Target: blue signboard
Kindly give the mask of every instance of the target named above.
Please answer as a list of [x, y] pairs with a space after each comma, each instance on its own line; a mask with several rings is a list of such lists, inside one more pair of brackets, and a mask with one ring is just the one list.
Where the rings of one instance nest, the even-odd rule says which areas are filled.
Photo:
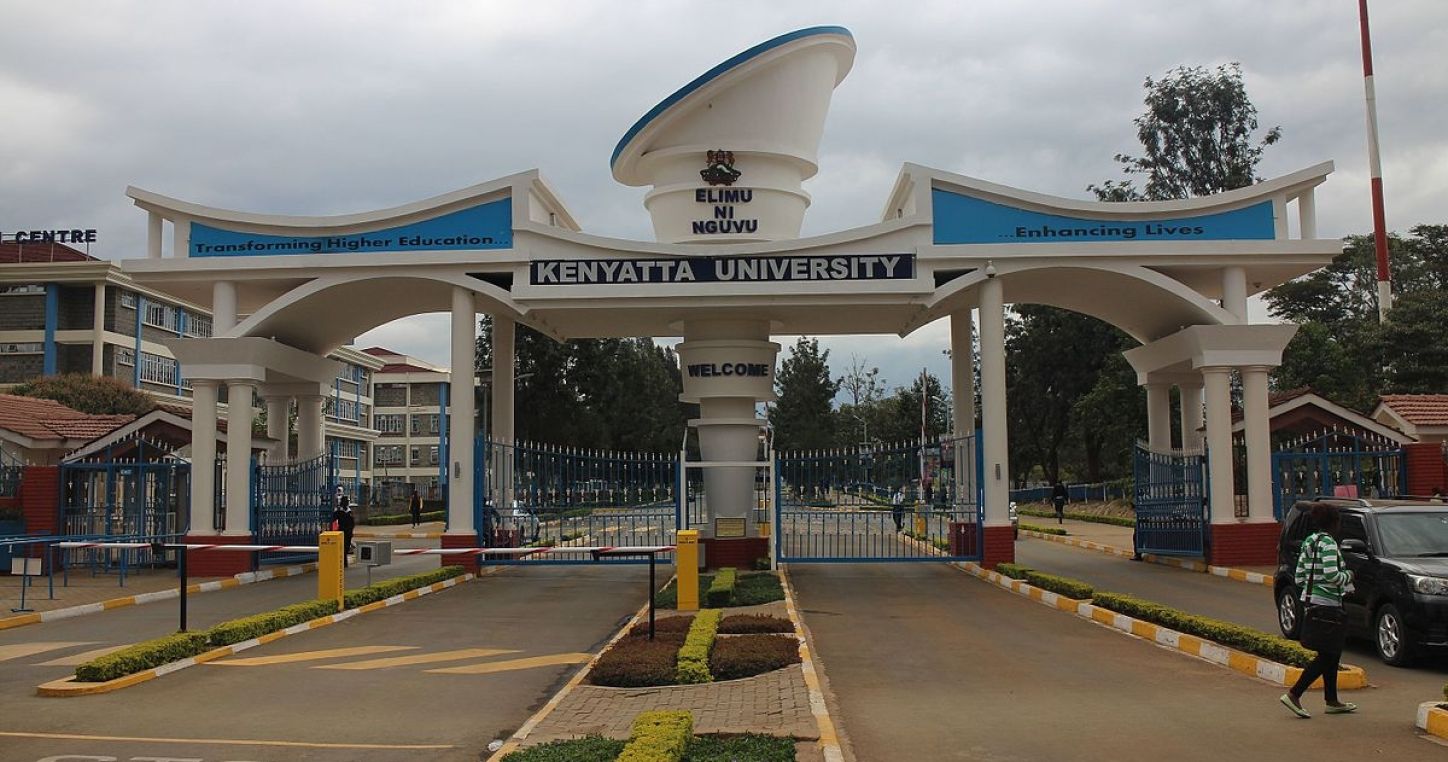
[[1031, 211], [934, 188], [932, 195], [934, 210], [934, 244], [1038, 243], [1129, 241], [1271, 240], [1276, 237], [1272, 201], [1265, 201], [1236, 210], [1170, 219], [1129, 220], [1076, 218]]
[[364, 253], [496, 249], [506, 249], [512, 246], [512, 220], [511, 199], [503, 199], [410, 224], [372, 231], [331, 236], [282, 236], [227, 230], [198, 223], [192, 223], [190, 237], [190, 257], [256, 256], [341, 253]]

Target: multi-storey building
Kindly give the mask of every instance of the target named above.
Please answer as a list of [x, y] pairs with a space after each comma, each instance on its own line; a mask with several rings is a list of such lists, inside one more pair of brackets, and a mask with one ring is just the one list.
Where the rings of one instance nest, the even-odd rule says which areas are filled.
[[444, 432], [447, 432], [447, 409], [449, 369], [381, 347], [372, 347], [362, 351], [385, 364], [375, 373], [373, 426], [379, 434], [373, 450], [373, 472], [379, 489], [394, 497], [406, 496], [413, 485], [427, 498], [443, 497], [447, 476]]
[[[0, 241], [0, 390], [46, 374], [81, 373], [114, 377], [172, 407], [191, 408], [192, 388], [164, 341], [173, 337], [205, 337], [213, 334], [210, 312], [194, 304], [138, 286], [111, 261], [98, 259], [60, 243], [17, 243]], [[343, 364], [327, 402], [325, 430], [327, 452], [336, 455], [341, 485], [358, 500], [369, 496], [373, 475], [370, 449], [378, 434], [372, 424], [372, 374], [384, 365], [382, 360], [346, 346], [328, 355]]]

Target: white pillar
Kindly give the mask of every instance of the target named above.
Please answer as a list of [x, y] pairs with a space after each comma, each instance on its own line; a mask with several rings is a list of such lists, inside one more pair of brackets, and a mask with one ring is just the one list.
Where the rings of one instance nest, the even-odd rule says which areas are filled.
[[162, 228], [163, 220], [160, 214], [153, 211], [148, 214], [147, 258], [162, 258]]
[[298, 416], [297, 428], [298, 435], [297, 459], [304, 461], [321, 456], [324, 452], [324, 421], [323, 412], [325, 399], [321, 394], [297, 396]]
[[215, 534], [214, 520], [215, 498], [215, 465], [217, 450], [217, 413], [218, 395], [217, 382], [210, 380], [193, 380], [193, 395], [189, 525], [188, 534], [210, 535]]
[[1170, 385], [1165, 383], [1149, 383], [1145, 384], [1147, 394], [1148, 432], [1148, 448], [1154, 452], [1166, 452], [1172, 450], [1171, 426]]
[[973, 365], [974, 353], [973, 339], [974, 331], [972, 310], [966, 309], [950, 314], [952, 373], [952, 430], [959, 437], [973, 432], [976, 426], [974, 405], [975, 385]]
[[1248, 322], [1247, 301], [1247, 289], [1245, 268], [1238, 266], [1230, 266], [1223, 269], [1222, 274], [1222, 291], [1223, 297], [1222, 304], [1223, 308], [1236, 317], [1240, 323]]
[[93, 303], [92, 352], [91, 374], [97, 376], [104, 375], [104, 368], [103, 364], [106, 300], [105, 292], [106, 284], [102, 282], [95, 285]]
[[189, 244], [190, 220], [185, 218], [177, 217], [172, 219], [173, 235], [173, 257], [182, 258], [189, 257]]
[[510, 443], [515, 441], [515, 321], [495, 314], [492, 318], [492, 345], [493, 365], [490, 401], [491, 429], [495, 440]]
[[253, 404], [254, 384], [244, 381], [228, 382], [228, 395], [226, 477], [226, 529], [222, 535], [251, 535], [250, 519], [251, 501], [251, 463]]
[[986, 526], [1009, 526], [1009, 479], [1004, 314], [1003, 284], [997, 279], [991, 277], [982, 283], [979, 306], [980, 316], [982, 439], [983, 464], [984, 514]]
[[1182, 450], [1199, 450], [1202, 445], [1202, 436], [1200, 430], [1203, 424], [1203, 384], [1178, 384], [1181, 404], [1180, 413], [1180, 423], [1182, 431]]
[[235, 327], [237, 320], [237, 293], [235, 283], [230, 281], [216, 281], [213, 286], [213, 336], [220, 336], [230, 331]]
[[1210, 513], [1212, 523], [1231, 523], [1235, 522], [1230, 387], [1231, 368], [1214, 366], [1201, 368], [1205, 383], [1206, 432], [1209, 463]]
[[274, 440], [269, 449], [268, 459], [272, 465], [288, 463], [289, 459], [289, 431], [290, 397], [284, 396], [269, 395], [265, 397], [267, 415], [267, 437]]
[[1263, 522], [1274, 521], [1271, 487], [1271, 452], [1268, 389], [1268, 366], [1245, 366], [1240, 369], [1243, 387], [1243, 410], [1244, 416], [1249, 520]]
[[1316, 227], [1316, 216], [1314, 191], [1310, 189], [1303, 192], [1298, 198], [1298, 203], [1300, 238], [1306, 240], [1317, 238]]
[[[473, 383], [476, 348], [476, 306], [473, 292], [463, 287], [454, 287], [452, 294], [451, 333], [451, 378], [450, 383], [448, 447], [449, 460], [447, 518], [447, 533], [452, 534], [474, 534], [473, 497], [474, 408]], [[507, 384], [511, 390], [511, 362]], [[501, 381], [495, 376], [494, 389]]]

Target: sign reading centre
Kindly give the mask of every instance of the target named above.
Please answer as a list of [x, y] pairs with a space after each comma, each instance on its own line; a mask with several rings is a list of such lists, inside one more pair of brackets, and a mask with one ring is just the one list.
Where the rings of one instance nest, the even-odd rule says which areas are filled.
[[280, 236], [228, 230], [199, 223], [192, 223], [190, 234], [190, 257], [254, 256], [341, 253], [366, 253], [455, 250], [504, 249], [512, 246], [512, 225], [511, 199], [502, 199], [409, 224], [373, 231], [325, 236]]
[[894, 280], [914, 278], [915, 259], [913, 254], [888, 254], [884, 255], [683, 257], [679, 258], [598, 260], [537, 260], [530, 265], [531, 285], [591, 285], [809, 281]]

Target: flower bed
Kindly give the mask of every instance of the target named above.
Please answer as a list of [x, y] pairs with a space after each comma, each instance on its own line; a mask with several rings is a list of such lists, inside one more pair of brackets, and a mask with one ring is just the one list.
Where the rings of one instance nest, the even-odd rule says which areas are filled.
[[760, 634], [720, 638], [715, 642], [710, 661], [710, 670], [714, 680], [729, 680], [750, 677], [779, 669], [800, 662], [799, 651], [799, 642], [793, 635], [771, 634]]
[[[752, 572], [737, 576], [732, 599], [727, 603], [720, 605], [711, 604], [705, 596], [701, 596], [701, 605], [707, 608], [722, 608], [764, 604], [784, 599], [783, 587], [777, 575], [772, 572]], [[677, 580], [672, 580], [655, 595], [655, 606], [664, 609], [677, 609]], [[700, 574], [699, 579], [700, 591], [708, 591], [713, 584], [717, 574]]]
[[[792, 762], [796, 759], [793, 739], [753, 734], [731, 736], [694, 736], [689, 741], [680, 762]], [[555, 741], [513, 752], [504, 758], [505, 762], [616, 762], [627, 741], [604, 738], [596, 735], [583, 738]]]
[[[716, 621], [717, 633], [728, 637], [715, 637], [704, 661], [692, 660], [688, 680], [681, 675], [686, 634], [692, 631], [699, 616], [668, 616], [657, 621], [654, 640], [648, 640], [648, 623], [638, 624], [601, 656], [587, 678], [592, 685], [629, 688], [673, 685], [756, 676], [799, 662], [798, 642], [793, 635], [793, 624], [788, 619], [756, 615], [735, 615]], [[704, 611], [699, 617], [719, 616], [717, 611]]]
[[743, 634], [783, 633], [794, 633], [795, 629], [793, 623], [789, 620], [784, 618], [765, 615], [733, 615], [724, 618], [721, 622], [718, 630], [720, 634], [738, 635]]

